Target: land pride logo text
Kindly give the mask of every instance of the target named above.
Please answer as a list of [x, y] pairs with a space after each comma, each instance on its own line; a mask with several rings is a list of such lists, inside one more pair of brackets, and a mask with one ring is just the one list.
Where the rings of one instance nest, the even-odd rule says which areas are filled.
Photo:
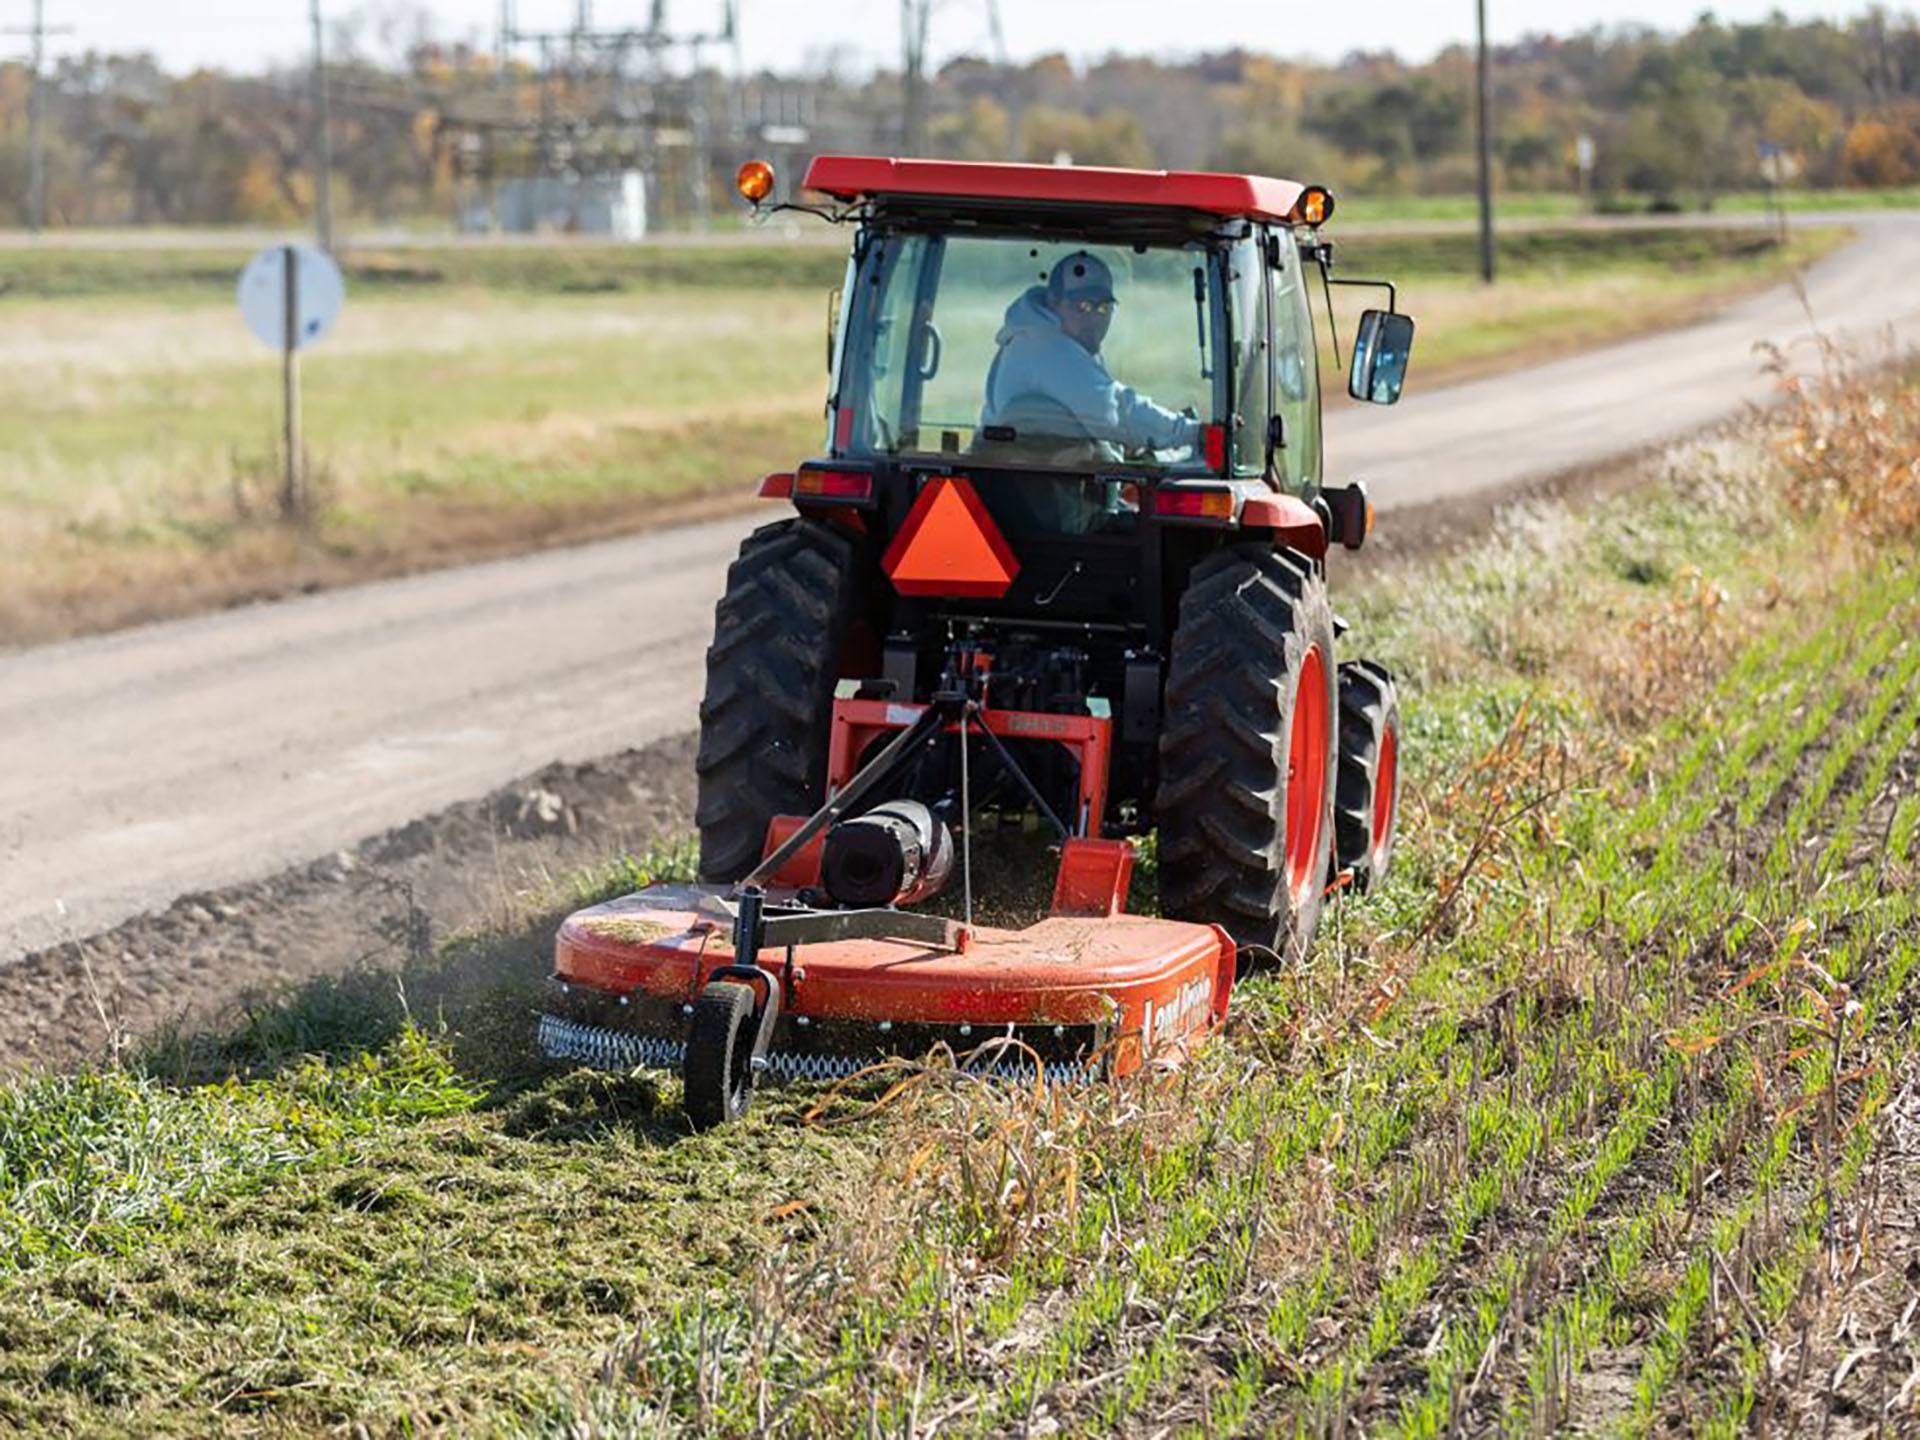
[[1157, 1010], [1151, 1000], [1146, 1002], [1142, 1027], [1149, 1053], [1186, 1035], [1196, 1027], [1202, 1015], [1208, 1011], [1212, 985], [1209, 978], [1201, 977], [1188, 982], [1173, 1000]]

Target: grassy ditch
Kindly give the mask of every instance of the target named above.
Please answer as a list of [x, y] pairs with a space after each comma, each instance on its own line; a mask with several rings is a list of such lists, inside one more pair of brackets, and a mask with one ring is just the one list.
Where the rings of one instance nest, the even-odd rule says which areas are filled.
[[[11, 359], [0, 389], [0, 645], [656, 523], [715, 505], [743, 503], [755, 478], [816, 450], [822, 442], [826, 303], [845, 261], [828, 245], [717, 243], [707, 246], [462, 247], [352, 252], [345, 259], [352, 299], [337, 330], [303, 358], [305, 420], [316, 512], [307, 525], [286, 526], [278, 514], [278, 362], [240, 326], [231, 298], [240, 252], [165, 249], [0, 251], [0, 344]], [[1779, 248], [1754, 231], [1527, 232], [1505, 241], [1503, 285], [1490, 297], [1474, 282], [1471, 246], [1457, 235], [1357, 239], [1341, 251], [1344, 269], [1403, 279], [1406, 302], [1423, 315], [1422, 383], [1519, 362], [1690, 319], [1836, 245], [1839, 232], [1808, 233]]]
[[[0, 1423], [77, 1433], [239, 1433], [323, 1427], [558, 1435], [926, 1433], [1525, 1433], [1572, 1424], [1621, 1433], [1738, 1428], [1773, 1409], [1824, 1402], [1819, 1380], [1793, 1382], [1806, 1307], [1843, 1300], [1848, 1246], [1880, 1244], [1862, 1227], [1899, 1077], [1911, 1073], [1920, 928], [1920, 390], [1872, 390], [1837, 371], [1793, 398], [1777, 426], [1678, 452], [1646, 488], [1578, 514], [1550, 504], [1514, 512], [1484, 546], [1346, 586], [1342, 609], [1407, 686], [1409, 776], [1402, 866], [1385, 893], [1335, 909], [1312, 965], [1245, 983], [1226, 1033], [1177, 1076], [1070, 1092], [980, 1088], [932, 1065], [851, 1094], [800, 1085], [770, 1090], [738, 1129], [689, 1137], [667, 1079], [546, 1073], [531, 1061], [527, 1006], [556, 914], [686, 865], [684, 853], [622, 861], [531, 908], [518, 927], [460, 938], [402, 973], [364, 972], [257, 1002], [221, 1031], [130, 1043], [123, 1064], [81, 1076], [27, 1076], [0, 1094]], [[1850, 1367], [1863, 1404], [1898, 1401], [1892, 1344]]]

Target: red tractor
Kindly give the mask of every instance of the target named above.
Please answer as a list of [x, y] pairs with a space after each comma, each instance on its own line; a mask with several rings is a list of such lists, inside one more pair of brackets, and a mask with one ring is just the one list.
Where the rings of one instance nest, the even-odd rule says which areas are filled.
[[[1307, 955], [1328, 893], [1380, 884], [1393, 852], [1400, 722], [1392, 677], [1368, 660], [1339, 661], [1325, 566], [1331, 549], [1360, 547], [1373, 518], [1363, 486], [1323, 487], [1319, 366], [1309, 283], [1379, 285], [1389, 302], [1362, 315], [1347, 382], [1355, 400], [1391, 404], [1401, 393], [1413, 329], [1386, 282], [1332, 280], [1326, 190], [1263, 177], [821, 156], [804, 179], [830, 219], [858, 226], [831, 336], [825, 452], [760, 487], [798, 512], [752, 533], [730, 570], [709, 655], [699, 751], [700, 885], [658, 888], [573, 916], [558, 941], [556, 1010], [541, 1021], [550, 1054], [593, 1063], [679, 1067], [690, 1117], [703, 1127], [740, 1114], [760, 1073], [843, 1076], [883, 1052], [945, 1043], [992, 1069], [1125, 1070], [1180, 1051], [1217, 1024], [1241, 969]], [[970, 859], [1014, 815], [1050, 829], [1060, 857], [1050, 915], [1020, 930], [975, 925]], [[1138, 837], [1154, 837], [1158, 916], [1125, 914]], [[742, 168], [740, 191], [761, 208], [774, 177], [758, 162]], [[958, 876], [959, 916], [926, 908]]]

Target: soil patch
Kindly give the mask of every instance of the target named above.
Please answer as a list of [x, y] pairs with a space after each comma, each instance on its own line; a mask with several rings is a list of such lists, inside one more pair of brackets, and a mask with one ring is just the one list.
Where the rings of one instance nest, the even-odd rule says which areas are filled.
[[685, 735], [588, 763], [550, 765], [476, 800], [458, 804], [296, 869], [221, 890], [184, 895], [162, 911], [134, 918], [109, 931], [32, 954], [0, 971], [0, 1066], [75, 1065], [106, 1054], [119, 1038], [148, 1034], [169, 1024], [202, 1025], [247, 998], [364, 964], [418, 957], [455, 930], [507, 920], [526, 896], [550, 889], [557, 877], [623, 850], [640, 851], [691, 831], [694, 737]]

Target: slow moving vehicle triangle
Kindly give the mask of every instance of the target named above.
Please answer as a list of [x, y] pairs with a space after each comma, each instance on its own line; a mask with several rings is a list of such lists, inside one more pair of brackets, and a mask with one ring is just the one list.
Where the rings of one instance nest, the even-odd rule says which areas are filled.
[[1020, 564], [973, 486], [963, 477], [940, 476], [933, 479], [920, 494], [882, 560], [883, 568], [901, 595], [998, 598], [1004, 595], [1020, 571]]

